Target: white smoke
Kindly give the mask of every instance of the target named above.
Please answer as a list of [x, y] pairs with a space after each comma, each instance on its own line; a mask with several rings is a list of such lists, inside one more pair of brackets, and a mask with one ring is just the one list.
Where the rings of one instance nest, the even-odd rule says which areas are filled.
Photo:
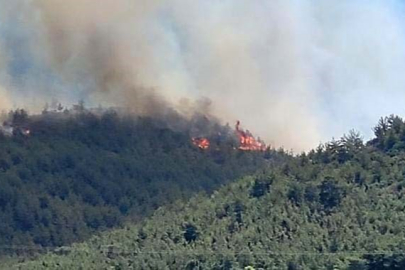
[[134, 111], [147, 113], [160, 107], [164, 102], [174, 106], [183, 98], [197, 99], [205, 96], [212, 100], [212, 112], [227, 121], [241, 120], [243, 125], [274, 145], [301, 150], [316, 146], [320, 142], [342, 134], [352, 128], [360, 129], [366, 136], [370, 135], [371, 128], [378, 118], [391, 113], [405, 114], [401, 102], [404, 97], [405, 78], [401, 73], [405, 66], [405, 29], [403, 7], [401, 0], [329, 0], [325, 1], [303, 0], [198, 0], [194, 1], [182, 0], [106, 0], [101, 2], [94, 0], [0, 0], [0, 46], [8, 59], [7, 64], [1, 68], [1, 79], [8, 78], [7, 94], [15, 104], [36, 105], [45, 103], [44, 99], [56, 98], [65, 102], [72, 102], [82, 98], [93, 104], [122, 105], [133, 107]]

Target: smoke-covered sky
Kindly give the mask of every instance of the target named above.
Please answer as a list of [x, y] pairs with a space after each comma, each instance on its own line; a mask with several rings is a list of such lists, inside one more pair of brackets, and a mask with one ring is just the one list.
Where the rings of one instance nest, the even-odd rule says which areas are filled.
[[0, 0], [0, 109], [25, 107], [35, 110], [54, 98], [68, 105], [82, 99], [92, 106], [103, 105], [129, 106], [134, 112], [147, 113], [161, 109], [167, 104], [185, 112], [200, 98], [211, 98], [210, 112], [226, 122], [242, 121], [243, 125], [273, 145], [301, 150], [314, 147], [320, 142], [339, 136], [353, 128], [359, 130], [368, 138], [371, 134], [371, 129], [380, 117], [393, 113], [405, 115], [405, 85], [405, 16], [402, 0], [194, 0]]

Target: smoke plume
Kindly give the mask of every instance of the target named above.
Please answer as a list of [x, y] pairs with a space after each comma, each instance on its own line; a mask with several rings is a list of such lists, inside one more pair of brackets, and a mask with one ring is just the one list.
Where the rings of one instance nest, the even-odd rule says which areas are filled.
[[[405, 76], [401, 75], [405, 67], [405, 30], [403, 3], [399, 0], [330, 0], [326, 1], [304, 0], [223, 0], [166, 0], [69, 0], [0, 0], [0, 109], [19, 106], [37, 109], [52, 98], [67, 104], [83, 99], [92, 106], [124, 106], [139, 114], [164, 113], [169, 107], [188, 113], [197, 107], [230, 122], [239, 120], [249, 129], [271, 144], [299, 150], [307, 149], [334, 136], [338, 136], [352, 128], [357, 128], [369, 137], [371, 128], [380, 116], [394, 113], [403, 115], [405, 107], [400, 103], [405, 97]], [[193, 101], [208, 97], [212, 101], [210, 106], [202, 106]]]
[[[7, 80], [6, 73], [2, 72], [0, 72], [0, 110], [4, 110], [3, 111], [7, 110], [11, 108], [10, 99], [8, 93], [8, 92], [3, 84], [7, 82]], [[4, 70], [6, 68], [7, 64], [7, 56], [3, 51], [1, 47], [0, 48], [0, 70]]]

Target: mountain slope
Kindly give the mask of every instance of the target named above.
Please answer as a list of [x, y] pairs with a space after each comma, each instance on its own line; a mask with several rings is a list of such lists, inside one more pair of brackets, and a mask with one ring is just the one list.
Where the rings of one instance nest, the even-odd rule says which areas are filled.
[[90, 241], [44, 256], [33, 262], [24, 262], [16, 266], [17, 269], [234, 269], [242, 269], [250, 266], [256, 269], [344, 269], [348, 270], [395, 269], [405, 269], [405, 229], [405, 154], [403, 146], [405, 142], [405, 124], [402, 119], [393, 116], [381, 120], [376, 129], [376, 138], [364, 145], [358, 135], [352, 132], [338, 141], [331, 142], [315, 150], [286, 161], [284, 165], [225, 186], [211, 196], [201, 195], [194, 197], [187, 205], [177, 204], [160, 208], [151, 217], [140, 224], [94, 237]]
[[[14, 136], [4, 135], [0, 137], [0, 253], [21, 253], [31, 248], [56, 247], [85, 239], [98, 230], [121, 226], [126, 220], [139, 220], [153, 212], [157, 207], [173, 201], [185, 199], [197, 192], [211, 192], [220, 186], [241, 176], [252, 173], [266, 164], [272, 153], [255, 153], [241, 152], [234, 150], [230, 142], [219, 142], [214, 149], [203, 151], [192, 144], [187, 129], [175, 131], [159, 119], [121, 116], [112, 111], [100, 115], [84, 112], [72, 115], [57, 114], [53, 115], [29, 116], [22, 111], [16, 111], [13, 116]], [[192, 126], [185, 120], [180, 119], [176, 123], [183, 121], [185, 126]], [[221, 131], [227, 127], [216, 126]]]

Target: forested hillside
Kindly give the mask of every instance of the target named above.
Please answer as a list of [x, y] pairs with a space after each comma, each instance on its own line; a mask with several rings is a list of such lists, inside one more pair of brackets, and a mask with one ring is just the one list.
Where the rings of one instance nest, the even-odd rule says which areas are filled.
[[282, 269], [290, 270], [307, 269], [377, 270], [384, 269], [405, 269], [405, 177], [405, 123], [401, 118], [392, 116], [381, 120], [375, 129], [375, 138], [365, 144], [355, 132], [319, 147], [315, 150], [285, 161], [284, 165], [261, 172], [232, 183], [209, 195], [197, 195], [185, 205], [180, 203], [159, 208], [151, 217], [141, 223], [95, 237], [85, 243], [61, 250], [56, 254], [49, 254], [33, 262], [23, 262], [13, 267], [17, 269]]
[[[269, 162], [274, 153], [249, 153], [235, 150], [232, 140], [212, 139], [213, 147], [203, 151], [191, 143], [190, 133], [202, 120], [206, 125], [208, 120], [202, 117], [192, 120], [176, 119], [175, 123], [184, 125], [176, 129], [168, 127], [168, 121], [143, 117], [120, 116], [115, 110], [96, 114], [83, 110], [79, 113], [59, 113], [30, 116], [21, 109], [11, 113], [0, 137], [0, 254], [24, 254], [43, 247], [50, 248], [69, 244], [75, 241], [84, 240], [98, 230], [106, 229], [122, 225], [126, 221], [140, 220], [158, 207], [177, 200], [183, 200], [198, 192], [211, 192], [220, 186], [244, 175], [252, 173]], [[230, 128], [212, 124], [212, 129], [217, 132], [228, 133]]]

